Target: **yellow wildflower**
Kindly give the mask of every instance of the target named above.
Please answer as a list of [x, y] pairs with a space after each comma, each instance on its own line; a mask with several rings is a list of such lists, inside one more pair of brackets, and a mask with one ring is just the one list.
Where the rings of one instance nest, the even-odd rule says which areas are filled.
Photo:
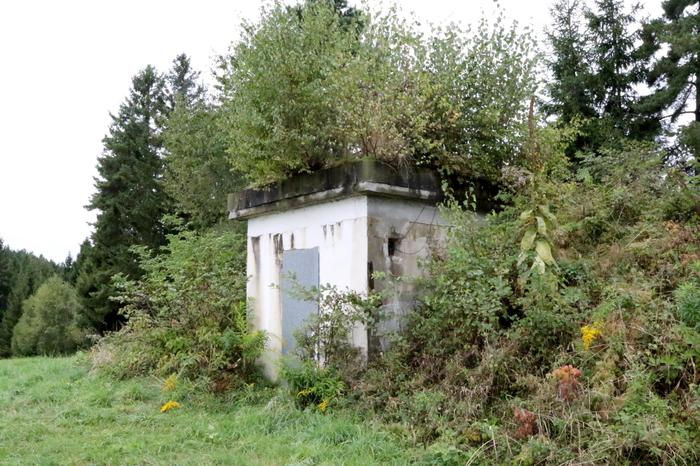
[[312, 387], [312, 388], [303, 389], [297, 393], [297, 397], [305, 397], [315, 392], [315, 388]]
[[163, 386], [163, 390], [167, 392], [174, 391], [177, 387], [177, 376], [176, 374], [172, 374], [166, 379], [165, 380]]
[[583, 344], [584, 350], [588, 350], [591, 346], [593, 342], [602, 336], [602, 332], [601, 328], [602, 326], [600, 322], [596, 322], [591, 325], [586, 325], [581, 328], [581, 336]]
[[172, 409], [179, 408], [182, 406], [177, 401], [173, 401], [171, 400], [164, 404], [160, 409], [161, 413], [164, 413], [171, 410]]
[[329, 405], [329, 401], [328, 399], [324, 399], [321, 403], [318, 404], [318, 409], [323, 413], [326, 411]]

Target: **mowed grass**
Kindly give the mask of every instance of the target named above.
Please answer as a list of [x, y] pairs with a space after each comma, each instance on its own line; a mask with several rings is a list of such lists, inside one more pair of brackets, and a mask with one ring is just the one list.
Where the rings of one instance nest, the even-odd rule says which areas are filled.
[[[119, 381], [90, 373], [80, 357], [66, 358], [36, 358], [0, 360], [0, 465], [129, 464], [205, 465], [211, 464], [260, 465], [335, 465], [412, 464], [418, 453], [403, 440], [378, 426], [346, 413], [322, 413], [297, 410], [288, 398], [273, 389], [253, 389], [244, 394], [221, 396], [189, 393], [182, 387], [173, 394], [164, 392], [162, 382], [152, 377]], [[181, 402], [182, 408], [160, 413], [160, 406], [172, 397]]]

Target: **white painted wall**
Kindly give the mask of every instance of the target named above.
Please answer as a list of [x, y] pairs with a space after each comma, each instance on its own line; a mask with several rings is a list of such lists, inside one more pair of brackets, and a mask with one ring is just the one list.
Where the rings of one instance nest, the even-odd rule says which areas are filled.
[[[335, 285], [339, 290], [350, 289], [360, 292], [367, 292], [367, 196], [357, 196], [283, 212], [276, 212], [248, 219], [248, 258], [247, 267], [249, 279], [247, 290], [248, 298], [254, 310], [254, 324], [256, 328], [266, 331], [269, 337], [268, 350], [262, 360], [266, 375], [272, 379], [276, 378], [282, 346], [282, 317], [280, 284], [281, 258], [282, 251], [293, 249], [319, 248], [319, 279], [321, 284]], [[353, 343], [367, 352], [367, 334], [358, 328], [353, 335]]]

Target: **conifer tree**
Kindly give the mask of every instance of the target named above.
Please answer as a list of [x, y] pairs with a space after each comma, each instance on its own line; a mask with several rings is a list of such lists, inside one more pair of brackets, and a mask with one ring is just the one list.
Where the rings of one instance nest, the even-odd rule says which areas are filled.
[[681, 138], [695, 155], [696, 160], [700, 158], [700, 0], [665, 0], [662, 4], [663, 16], [644, 25], [642, 53], [653, 61], [646, 78], [647, 84], [653, 89], [653, 93], [642, 100], [642, 110], [667, 122], [676, 123], [682, 115], [690, 115], [693, 121], [683, 129]]
[[64, 261], [61, 265], [62, 273], [62, 278], [69, 283], [74, 284], [75, 282], [76, 274], [75, 261], [72, 256], [69, 251], [69, 253]]
[[38, 257], [24, 251], [12, 251], [6, 248], [4, 253], [9, 256], [9, 279], [11, 286], [7, 299], [7, 306], [0, 322], [0, 357], [6, 357], [11, 355], [11, 341], [15, 326], [23, 314], [23, 304], [26, 299], [33, 294], [36, 290], [47, 278], [59, 271], [56, 265], [42, 257]]
[[174, 201], [177, 214], [186, 220], [189, 225], [197, 229], [206, 228], [222, 220], [225, 216], [227, 194], [241, 187], [240, 178], [231, 173], [226, 156], [227, 143], [221, 123], [220, 106], [208, 100], [206, 90], [199, 82], [200, 73], [192, 69], [189, 58], [182, 53], [176, 57], [166, 78], [169, 112], [163, 136], [166, 155], [165, 159], [164, 188]]
[[548, 64], [552, 74], [552, 79], [548, 87], [550, 102], [545, 105], [545, 109], [549, 114], [556, 115], [563, 123], [569, 123], [578, 118], [592, 118], [596, 116], [589, 84], [591, 74], [590, 61], [590, 51], [587, 46], [586, 30], [583, 23], [583, 6], [580, 0], [558, 0], [551, 9], [552, 24], [547, 32], [547, 36], [551, 49], [551, 56]]
[[232, 172], [227, 157], [228, 144], [223, 127], [221, 113], [218, 106], [202, 102], [190, 105], [178, 105], [170, 115], [164, 137], [167, 153], [164, 186], [169, 195], [174, 199], [178, 214], [196, 229], [205, 229], [225, 219], [227, 194], [243, 188], [242, 177]]
[[592, 43], [591, 52], [594, 71], [590, 83], [599, 117], [603, 119], [600, 131], [603, 140], [609, 142], [614, 139], [624, 137], [638, 139], [648, 139], [658, 134], [658, 121], [646, 118], [638, 114], [636, 107], [638, 99], [634, 86], [642, 80], [642, 59], [636, 52], [636, 41], [638, 37], [637, 18], [642, 8], [636, 4], [627, 9], [624, 0], [595, 0], [593, 9], [586, 13]]
[[165, 77], [167, 106], [168, 114], [174, 111], [179, 101], [184, 105], [190, 107], [203, 101], [205, 97], [205, 88], [200, 82], [200, 73], [192, 69], [191, 62], [188, 56], [184, 54], [179, 54], [173, 61], [172, 67]]
[[143, 245], [156, 250], [165, 242], [165, 227], [162, 222], [162, 217], [169, 209], [169, 200], [161, 185], [163, 166], [161, 132], [161, 123], [165, 118], [167, 109], [164, 79], [152, 66], [148, 66], [133, 78], [129, 95], [116, 115], [112, 115], [112, 124], [108, 134], [104, 139], [104, 152], [98, 159], [98, 176], [95, 183], [96, 191], [88, 207], [98, 213], [92, 240], [92, 246], [78, 277], [77, 285], [80, 295], [84, 298], [83, 324], [102, 330], [117, 328], [121, 320], [118, 314], [118, 304], [109, 299], [113, 292], [112, 277], [117, 273], [122, 273], [133, 278], [138, 277], [140, 272], [136, 258], [129, 250], [133, 245]]
[[83, 264], [84, 260], [88, 254], [91, 247], [89, 240], [85, 239], [81, 245], [79, 252], [75, 259], [69, 254], [63, 265], [63, 279], [73, 286], [75, 286]]
[[597, 135], [597, 113], [594, 103], [594, 95], [590, 85], [593, 73], [591, 62], [592, 56], [588, 32], [584, 19], [584, 4], [579, 0], [559, 0], [551, 7], [552, 24], [546, 33], [551, 53], [548, 63], [552, 78], [547, 86], [548, 100], [542, 108], [550, 116], [555, 116], [558, 123], [566, 125], [574, 123], [581, 126], [581, 132], [566, 150], [568, 157], [574, 159], [578, 152], [595, 148], [599, 143]]
[[10, 260], [9, 255], [3, 243], [3, 241], [0, 237], [0, 322], [2, 319], [3, 314], [7, 308], [7, 304], [11, 288], [10, 273]]
[[14, 329], [22, 314], [22, 305], [24, 300], [32, 294], [35, 287], [34, 278], [27, 269], [23, 268], [15, 273], [13, 287], [8, 298], [8, 305], [6, 310], [0, 323], [0, 357], [7, 357], [11, 356], [11, 341]]

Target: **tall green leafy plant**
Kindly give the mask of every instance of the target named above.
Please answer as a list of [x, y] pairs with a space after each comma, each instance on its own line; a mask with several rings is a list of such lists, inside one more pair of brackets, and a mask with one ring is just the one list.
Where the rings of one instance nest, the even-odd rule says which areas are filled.
[[129, 322], [120, 332], [109, 335], [101, 343], [95, 353], [97, 363], [100, 355], [108, 354], [106, 369], [120, 376], [148, 373], [166, 374], [177, 373], [185, 377], [226, 385], [240, 383], [256, 373], [255, 360], [264, 347], [265, 334], [249, 330], [245, 297], [246, 275], [245, 270], [244, 237], [232, 231], [210, 231], [205, 233], [183, 232], [168, 236], [168, 243], [161, 254], [154, 256], [145, 248], [136, 248], [144, 274], [140, 280], [131, 280], [124, 276], [118, 276], [115, 285], [119, 291], [117, 297]]
[[525, 209], [520, 214], [522, 233], [520, 241], [520, 253], [517, 266], [521, 268], [521, 282], [527, 281], [534, 273], [541, 276], [549, 273], [548, 281], [552, 282], [554, 278], [550, 272], [556, 267], [553, 236], [557, 227], [557, 219], [550, 209], [550, 186], [567, 164], [564, 152], [567, 145], [576, 135], [576, 129], [539, 128], [535, 113], [535, 100], [533, 96], [530, 103], [528, 138], [524, 147], [523, 164], [526, 171], [526, 180], [520, 187]]

